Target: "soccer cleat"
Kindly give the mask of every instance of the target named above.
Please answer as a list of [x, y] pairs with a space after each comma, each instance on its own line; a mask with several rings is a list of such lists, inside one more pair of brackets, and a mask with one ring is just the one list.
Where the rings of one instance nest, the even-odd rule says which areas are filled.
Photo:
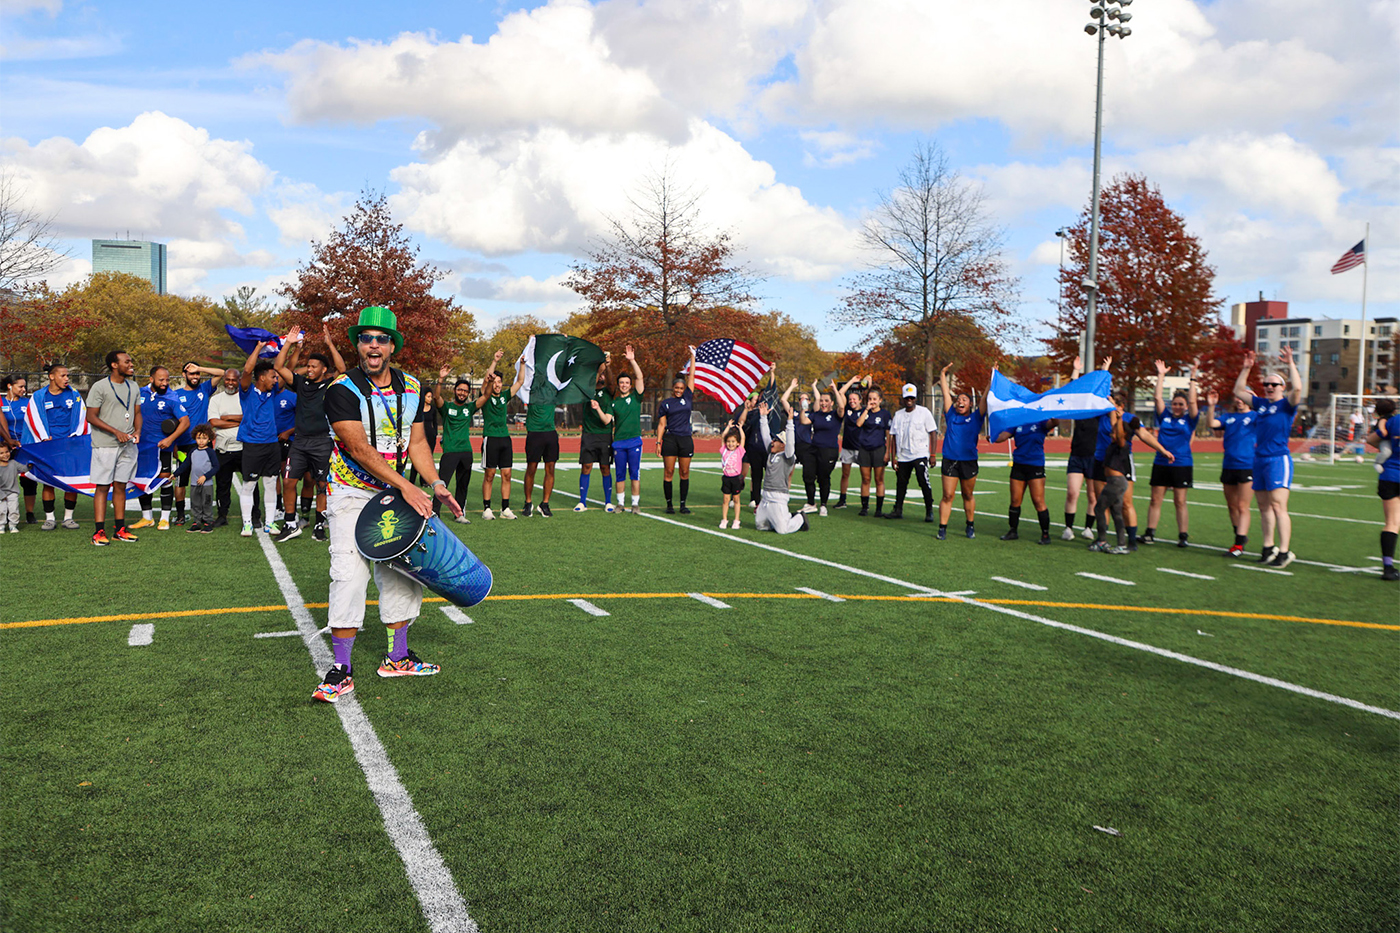
[[151, 519], [148, 519], [144, 517], [128, 527], [134, 530], [154, 526], [155, 522]]
[[533, 512], [533, 502], [527, 501], [522, 511], [522, 517], [528, 518], [532, 516]]
[[97, 530], [92, 537], [92, 543], [96, 546], [107, 546], [110, 542], [105, 530]]
[[616, 511], [615, 506], [611, 502], [605, 503], [604, 511], [608, 513], [612, 513]]
[[969, 523], [966, 528], [965, 533], [967, 538], [971, 539], [976, 537], [975, 526]]
[[495, 515], [491, 508], [487, 508], [483, 510], [482, 515], [483, 519], [488, 521], [493, 520], [497, 517]]
[[461, 516], [458, 516], [453, 520], [457, 523], [462, 524], [471, 524], [470, 520], [464, 512]]
[[138, 536], [134, 535], [125, 527], [116, 529], [114, 533], [113, 538], [118, 541], [126, 543], [131, 543], [139, 540]]
[[941, 528], [937, 531], [936, 536], [937, 540], [946, 540], [947, 535], [946, 528]]
[[439, 665], [422, 662], [410, 649], [402, 660], [394, 661], [387, 656], [384, 657], [377, 671], [380, 677], [429, 676], [439, 673], [440, 669]]
[[323, 681], [313, 693], [312, 700], [333, 703], [354, 691], [354, 684], [349, 672], [337, 665], [327, 672]]
[[847, 507], [847, 502], [845, 496], [840, 496], [833, 507], [833, 508], [838, 509], [843, 509]]
[[513, 520], [517, 517], [510, 508], [503, 508], [500, 514], [500, 518], [508, 520]]
[[1017, 530], [1010, 530], [1002, 535], [999, 540], [1008, 541], [1019, 540], [1019, 535]]
[[1383, 566], [1381, 578], [1384, 581], [1393, 581], [1400, 580], [1400, 572], [1393, 564]]
[[159, 531], [168, 531], [171, 527], [170, 521], [167, 519], [162, 519], [158, 522], [157, 529]]
[[1295, 555], [1291, 551], [1280, 551], [1268, 565], [1273, 568], [1281, 569], [1285, 568], [1295, 560]]
[[253, 529], [253, 524], [250, 522], [244, 522], [239, 536], [246, 537], [252, 537], [254, 532]]
[[862, 507], [858, 513], [858, 517], [863, 517], [868, 516], [869, 512], [868, 507]]
[[1052, 537], [1048, 534], [1043, 534], [1039, 539], [1037, 543], [1042, 546], [1046, 545], [1050, 545], [1052, 542]]
[[818, 513], [820, 517], [827, 517], [829, 513], [827, 507], [823, 505], [819, 507]]
[[1112, 555], [1126, 555], [1130, 553], [1130, 551], [1126, 546], [1116, 545], [1108, 548], [1103, 552]]
[[679, 514], [685, 515], [692, 514], [690, 509], [683, 503], [679, 508]]
[[542, 516], [548, 518], [552, 518], [552, 512], [548, 503], [546, 502], [542, 502], [539, 507], [539, 511]]
[[1267, 546], [1262, 549], [1258, 563], [1268, 563], [1275, 559], [1279, 552], [1277, 546]]
[[1243, 556], [1244, 552], [1244, 546], [1236, 544], [1231, 546], [1223, 555], [1232, 558], [1239, 558]]
[[284, 524], [280, 532], [274, 538], [275, 543], [282, 543], [293, 539], [300, 536], [303, 530], [302, 526], [298, 524]]
[[1179, 538], [1177, 544], [1177, 548], [1186, 548], [1189, 546], [1188, 539], [1184, 538]]
[[45, 520], [41, 526], [41, 531], [54, 531], [57, 527], [57, 523], [55, 519], [50, 517]]
[[324, 543], [327, 539], [327, 530], [324, 522], [317, 522], [313, 528], [312, 534], [313, 540]]
[[578, 512], [582, 512], [587, 511], [587, 507], [584, 502], [579, 502], [573, 507], [573, 511]]
[[78, 530], [81, 526], [75, 519], [67, 518], [61, 522], [61, 527], [68, 530]]
[[1095, 538], [1095, 534], [1093, 530], [1086, 526], [1081, 533], [1084, 539], [1092, 540]]
[[675, 514], [675, 510], [673, 506], [669, 504], [665, 507], [665, 514]]
[[1075, 537], [1075, 533], [1072, 527], [1066, 527], [1061, 534], [1061, 539], [1065, 541], [1072, 541]]
[[1155, 534], [1150, 532], [1146, 534], [1138, 536], [1136, 540], [1136, 544], [1155, 545], [1156, 541]]
[[636, 515], [640, 515], [640, 506], [635, 504], [631, 508], [631, 514]]

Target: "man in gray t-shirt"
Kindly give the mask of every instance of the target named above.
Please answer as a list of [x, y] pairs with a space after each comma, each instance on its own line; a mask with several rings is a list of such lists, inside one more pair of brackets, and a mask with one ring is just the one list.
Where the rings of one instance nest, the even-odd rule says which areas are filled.
[[793, 420], [789, 416], [783, 437], [773, 438], [770, 431], [767, 404], [761, 402], [759, 425], [762, 442], [768, 452], [765, 471], [761, 487], [761, 499], [754, 518], [756, 531], [772, 530], [782, 535], [808, 530], [807, 516], [802, 513], [790, 513], [788, 509], [790, 481], [796, 458]]
[[108, 377], [98, 381], [90, 391], [87, 400], [87, 419], [91, 429], [92, 457], [89, 476], [94, 485], [94, 515], [96, 531], [92, 539], [94, 546], [105, 546], [111, 542], [104, 530], [108, 488], [112, 494], [115, 522], [113, 539], [125, 542], [134, 542], [138, 538], [125, 527], [125, 509], [126, 487], [134, 476], [137, 457], [137, 441], [141, 428], [140, 393], [134, 378], [134, 362], [124, 351], [112, 351], [106, 355]]

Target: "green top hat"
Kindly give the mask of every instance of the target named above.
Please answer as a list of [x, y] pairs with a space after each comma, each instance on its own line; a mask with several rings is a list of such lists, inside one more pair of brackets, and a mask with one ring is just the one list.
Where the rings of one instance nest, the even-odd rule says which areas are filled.
[[404, 341], [403, 337], [396, 328], [396, 316], [390, 309], [380, 306], [372, 306], [364, 309], [360, 312], [358, 323], [347, 330], [351, 341], [358, 341], [359, 334], [364, 330], [375, 329], [387, 332], [393, 338], [395, 353], [399, 352], [402, 348]]

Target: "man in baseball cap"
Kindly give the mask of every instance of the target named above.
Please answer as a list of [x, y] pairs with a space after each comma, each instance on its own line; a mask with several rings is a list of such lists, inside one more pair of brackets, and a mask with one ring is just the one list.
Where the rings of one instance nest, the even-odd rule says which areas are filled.
[[928, 475], [928, 467], [934, 439], [937, 432], [936, 422], [930, 409], [918, 404], [918, 388], [912, 384], [904, 384], [901, 394], [902, 408], [894, 414], [889, 435], [889, 458], [896, 463], [897, 490], [894, 508], [886, 517], [900, 520], [911, 473], [915, 475], [923, 493], [926, 510], [925, 522], [932, 522], [933, 494]]

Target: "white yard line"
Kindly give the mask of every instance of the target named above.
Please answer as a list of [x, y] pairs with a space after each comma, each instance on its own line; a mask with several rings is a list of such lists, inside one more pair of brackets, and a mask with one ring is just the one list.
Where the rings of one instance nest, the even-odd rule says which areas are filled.
[[581, 599], [570, 599], [566, 601], [594, 617], [607, 617], [611, 614], [587, 600]]
[[439, 607], [443, 614], [450, 620], [459, 625], [473, 624], [474, 620], [462, 612], [457, 606], [445, 606]]
[[847, 601], [843, 598], [826, 593], [813, 589], [805, 587], [795, 587], [797, 591], [822, 598], [822, 599], [834, 602], [844, 602]]
[[1088, 572], [1079, 572], [1075, 575], [1085, 578], [1127, 586], [1136, 586], [1135, 582], [1109, 576], [1106, 576]]
[[153, 640], [154, 625], [149, 623], [139, 623], [133, 625], [129, 633], [127, 642], [129, 646], [144, 646], [152, 644]]
[[1157, 567], [1158, 572], [1166, 573], [1195, 579], [1208, 580], [1216, 580], [1214, 576], [1199, 574], [1163, 567]]
[[994, 575], [991, 579], [998, 582], [1030, 590], [1039, 591], [1046, 591], [1049, 587]]
[[[398, 852], [432, 933], [474, 933], [478, 930], [448, 868], [434, 846], [421, 819], [365, 712], [352, 695], [333, 704], [381, 813], [387, 833]], [[319, 675], [334, 664], [332, 652], [320, 635], [295, 583], [270, 538], [261, 534], [256, 536]]]
[[299, 636], [302, 632], [295, 630], [257, 633], [253, 635], [254, 638], [271, 638]]
[[701, 593], [687, 593], [689, 597], [702, 603], [717, 609], [728, 609], [732, 608], [730, 605], [719, 600], [705, 595]]
[[1293, 576], [1293, 572], [1249, 564], [1233, 563], [1234, 568], [1279, 575]]

